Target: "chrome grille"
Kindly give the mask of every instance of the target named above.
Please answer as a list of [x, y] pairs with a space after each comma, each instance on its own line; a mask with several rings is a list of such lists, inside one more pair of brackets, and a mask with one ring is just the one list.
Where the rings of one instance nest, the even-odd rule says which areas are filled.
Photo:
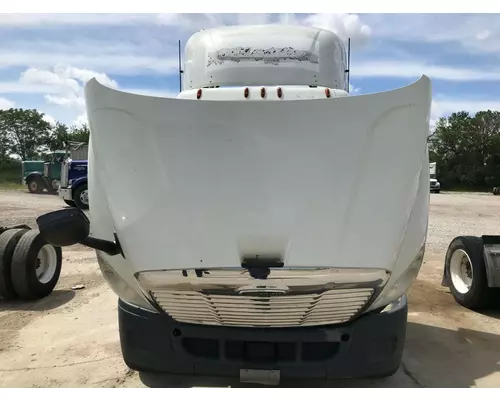
[[160, 308], [178, 322], [208, 325], [254, 327], [290, 327], [337, 324], [349, 321], [358, 314], [374, 295], [386, 282], [389, 275], [385, 270], [337, 269], [327, 269], [282, 270], [273, 270], [266, 280], [256, 280], [240, 269], [225, 269], [211, 270], [198, 276], [192, 271], [163, 271], [140, 273], [138, 277], [139, 284]]
[[323, 324], [335, 324], [348, 321], [366, 304], [373, 294], [373, 289], [339, 289], [324, 292], [318, 295], [301, 295], [265, 298], [257, 296], [236, 296], [210, 295], [194, 292], [170, 291], [156, 291], [152, 293], [154, 299], [161, 308], [176, 320], [180, 322], [214, 325], [239, 326], [307, 326]]

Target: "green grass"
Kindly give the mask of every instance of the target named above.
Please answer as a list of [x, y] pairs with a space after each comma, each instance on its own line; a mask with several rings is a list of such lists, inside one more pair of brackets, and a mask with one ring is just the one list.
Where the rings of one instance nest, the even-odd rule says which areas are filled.
[[0, 189], [8, 189], [13, 190], [22, 189], [25, 187], [21, 183], [21, 165], [18, 161], [7, 165], [0, 166]]
[[26, 187], [18, 183], [6, 182], [1, 182], [0, 180], [0, 189], [3, 190], [22, 190], [26, 189]]

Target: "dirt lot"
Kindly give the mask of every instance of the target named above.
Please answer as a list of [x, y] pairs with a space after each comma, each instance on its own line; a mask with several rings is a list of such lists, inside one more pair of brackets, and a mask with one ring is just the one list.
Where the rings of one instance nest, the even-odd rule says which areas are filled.
[[[206, 381], [188, 381], [162, 376], [143, 376], [128, 370], [121, 357], [117, 326], [116, 297], [107, 287], [100, 275], [93, 252], [78, 246], [64, 250], [63, 271], [58, 286], [51, 296], [34, 303], [8, 302], [0, 301], [0, 387], [69, 387], [228, 386], [236, 383], [211, 380]], [[500, 198], [482, 194], [448, 194], [431, 195], [431, 210], [427, 253], [421, 272], [409, 295], [410, 309], [406, 347], [402, 367], [392, 378], [378, 381], [346, 381], [330, 383], [333, 386], [394, 387], [500, 387], [500, 313], [481, 314], [462, 309], [440, 285], [444, 254], [451, 239], [459, 234], [498, 234], [500, 230]], [[49, 195], [31, 195], [27, 193], [0, 191], [0, 219], [3, 224], [25, 223], [34, 226], [35, 217], [46, 211], [60, 208], [62, 203], [57, 197]], [[85, 284], [85, 289], [77, 291], [70, 290], [74, 284]]]

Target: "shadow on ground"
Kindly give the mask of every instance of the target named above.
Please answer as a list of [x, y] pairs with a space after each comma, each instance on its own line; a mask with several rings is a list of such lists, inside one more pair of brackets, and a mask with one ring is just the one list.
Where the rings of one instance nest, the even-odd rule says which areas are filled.
[[33, 301], [19, 300], [5, 300], [0, 297], [0, 311], [5, 310], [9, 310], [14, 311], [18, 310], [27, 311], [45, 311], [57, 308], [71, 301], [75, 296], [75, 292], [72, 290], [54, 290], [50, 295], [42, 299]]
[[[495, 373], [500, 373], [500, 336], [468, 329], [453, 330], [410, 322], [408, 326], [406, 343], [402, 366], [393, 377], [377, 380], [342, 380], [314, 382], [285, 382], [280, 387], [469, 387], [478, 385], [478, 380], [484, 379], [480, 385], [492, 387], [493, 383], [487, 381], [487, 377]], [[219, 378], [190, 377], [147, 373], [141, 373], [140, 378], [143, 384], [150, 387], [191, 387], [195, 386], [210, 387], [259, 387], [256, 385], [243, 385], [234, 380]]]

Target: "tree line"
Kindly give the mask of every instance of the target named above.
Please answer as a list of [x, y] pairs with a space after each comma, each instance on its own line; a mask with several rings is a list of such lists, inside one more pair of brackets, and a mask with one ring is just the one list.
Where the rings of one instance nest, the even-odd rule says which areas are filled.
[[23, 160], [29, 160], [46, 159], [46, 154], [58, 150], [64, 150], [66, 142], [71, 141], [88, 143], [90, 132], [87, 125], [77, 126], [68, 126], [58, 121], [54, 125], [47, 121], [44, 114], [34, 109], [11, 108], [7, 110], [0, 110], [0, 168], [6, 166], [14, 161], [12, 156], [16, 155]]
[[464, 111], [456, 112], [445, 118], [440, 118], [429, 138], [429, 161], [437, 163], [437, 177], [441, 184], [442, 190], [460, 189], [465, 190], [484, 190], [491, 191], [494, 186], [500, 186], [500, 112], [488, 110], [478, 112], [474, 115]]

